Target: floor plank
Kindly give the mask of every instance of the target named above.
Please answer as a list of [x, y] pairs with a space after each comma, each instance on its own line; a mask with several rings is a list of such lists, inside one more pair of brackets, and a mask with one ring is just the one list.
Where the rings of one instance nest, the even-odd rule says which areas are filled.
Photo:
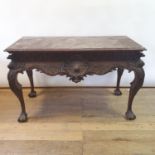
[[99, 141], [97, 142], [89, 142], [85, 144], [84, 145], [83, 155], [102, 155], [106, 154], [111, 155], [154, 155], [155, 153], [155, 148], [154, 150], [155, 142], [145, 142], [121, 141], [106, 141], [108, 142]]
[[82, 143], [80, 142], [75, 142], [57, 141], [46, 141], [48, 140], [36, 141], [31, 140], [29, 141], [17, 141], [13, 140], [15, 141], [0, 141], [0, 154], [3, 155], [82, 155]]

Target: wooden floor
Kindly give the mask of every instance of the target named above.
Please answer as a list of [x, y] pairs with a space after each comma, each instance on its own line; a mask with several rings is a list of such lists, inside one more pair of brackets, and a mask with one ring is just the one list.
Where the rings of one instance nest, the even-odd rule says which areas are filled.
[[37, 89], [38, 94], [37, 98], [30, 99], [27, 95], [30, 89], [24, 89], [24, 94], [29, 120], [27, 123], [20, 124], [16, 121], [20, 111], [19, 102], [12, 92], [8, 89], [1, 89], [0, 92], [0, 155], [155, 155], [155, 89], [141, 89], [134, 101], [133, 109], [137, 116], [136, 121], [128, 121], [124, 119], [124, 115], [127, 105], [128, 93], [128, 89], [122, 89], [123, 95], [119, 97], [113, 96], [113, 89], [97, 88], [51, 88], [49, 89]]

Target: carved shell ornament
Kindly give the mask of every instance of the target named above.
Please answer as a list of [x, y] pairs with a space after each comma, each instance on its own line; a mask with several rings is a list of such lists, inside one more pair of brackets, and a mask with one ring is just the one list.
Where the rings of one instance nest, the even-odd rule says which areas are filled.
[[70, 77], [70, 81], [71, 80], [76, 83], [81, 82], [79, 81], [83, 80], [83, 77], [86, 76], [88, 68], [88, 64], [87, 62], [75, 61], [71, 61], [73, 62], [68, 62], [64, 63], [64, 69], [63, 67], [65, 74], [66, 72], [67, 77]]

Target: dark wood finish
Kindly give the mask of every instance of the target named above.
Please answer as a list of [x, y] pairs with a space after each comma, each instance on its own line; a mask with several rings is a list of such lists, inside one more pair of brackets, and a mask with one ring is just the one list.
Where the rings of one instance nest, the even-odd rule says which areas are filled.
[[124, 69], [120, 68], [118, 68], [117, 71], [117, 83], [116, 88], [114, 92], [114, 95], [118, 96], [122, 95], [122, 92], [120, 90], [120, 82]]
[[30, 83], [31, 88], [31, 92], [29, 93], [29, 97], [36, 97], [36, 91], [34, 89], [33, 74], [33, 72], [30, 68], [29, 70], [26, 70]]
[[11, 90], [13, 91], [18, 98], [20, 102], [22, 110], [18, 120], [19, 122], [23, 122], [27, 121], [27, 116], [22, 91], [22, 86], [18, 82], [17, 77], [18, 73], [23, 73], [23, 71], [27, 71], [30, 81], [32, 88], [31, 92], [34, 93], [34, 88], [33, 83], [32, 74], [31, 70], [36, 69], [41, 72], [45, 73], [52, 76], [57, 75], [66, 75], [71, 80], [76, 83], [81, 81], [88, 75], [103, 75], [114, 70], [118, 68], [118, 74], [117, 87], [116, 89], [118, 92], [119, 88], [120, 80], [123, 70], [126, 69], [135, 73], [135, 77], [131, 85], [129, 96], [127, 112], [126, 113], [126, 117], [128, 120], [132, 120], [136, 118], [136, 117], [132, 110], [132, 105], [134, 97], [143, 84], [144, 78], [144, 72], [143, 68], [144, 64], [140, 57], [144, 56], [141, 51], [145, 50], [142, 46], [133, 41], [127, 37], [46, 37], [36, 38], [30, 37], [26, 37], [18, 41], [10, 47], [6, 49], [11, 55], [7, 58], [11, 59], [11, 61], [8, 67], [9, 67], [8, 79]]

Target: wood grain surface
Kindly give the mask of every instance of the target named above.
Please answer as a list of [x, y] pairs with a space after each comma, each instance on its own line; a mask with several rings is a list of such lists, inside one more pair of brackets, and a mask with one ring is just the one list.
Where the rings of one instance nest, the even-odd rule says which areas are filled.
[[5, 155], [73, 155], [146, 155], [155, 155], [155, 108], [154, 104], [155, 98], [155, 89], [141, 89], [135, 99], [135, 103], [133, 109], [137, 114], [137, 119], [133, 121], [128, 121], [123, 118], [122, 115], [126, 108], [126, 104], [128, 96], [128, 89], [122, 89], [123, 96], [118, 97], [113, 95], [113, 89], [97, 88], [52, 88], [48, 89], [36, 89], [38, 94], [37, 98], [30, 99], [28, 96], [29, 89], [24, 89], [24, 95], [27, 106], [27, 110], [29, 114], [29, 122], [22, 124], [17, 123], [16, 118], [19, 111], [19, 104], [17, 99], [9, 89], [0, 89], [0, 154]]

